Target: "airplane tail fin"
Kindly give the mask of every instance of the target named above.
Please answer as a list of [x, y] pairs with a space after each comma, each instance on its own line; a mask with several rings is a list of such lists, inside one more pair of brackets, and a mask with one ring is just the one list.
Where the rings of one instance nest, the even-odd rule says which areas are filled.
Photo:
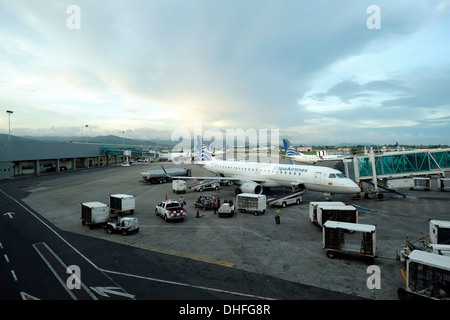
[[197, 136], [197, 145], [199, 149], [198, 151], [199, 153], [200, 164], [203, 164], [208, 161], [212, 161], [213, 159], [210, 152], [207, 147], [203, 145], [201, 136]]
[[207, 148], [202, 148], [201, 152], [201, 156], [200, 159], [201, 163], [207, 162], [208, 161], [212, 161], [213, 159], [211, 155], [211, 154]]
[[286, 154], [287, 157], [301, 155], [293, 146], [288, 140], [289, 139], [283, 139], [283, 142]]

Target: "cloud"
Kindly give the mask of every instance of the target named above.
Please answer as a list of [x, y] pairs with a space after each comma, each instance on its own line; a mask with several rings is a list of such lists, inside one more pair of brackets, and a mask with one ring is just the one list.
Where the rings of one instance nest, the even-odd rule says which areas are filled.
[[445, 129], [446, 108], [450, 100], [445, 85], [448, 81], [450, 52], [447, 33], [449, 27], [447, 2], [432, 3], [417, 1], [380, 2], [382, 30], [368, 30], [366, 25], [368, 1], [334, 2], [249, 0], [244, 2], [191, 0], [187, 1], [151, 1], [135, 0], [126, 2], [78, 1], [81, 12], [81, 30], [71, 30], [66, 27], [66, 7], [75, 3], [68, 0], [55, 2], [42, 0], [38, 2], [21, 1], [3, 2], [0, 17], [0, 102], [16, 109], [14, 124], [21, 128], [56, 128], [63, 122], [70, 131], [86, 122], [99, 132], [109, 132], [111, 127], [140, 135], [146, 130], [153, 134], [158, 130], [166, 133], [181, 127], [191, 129], [196, 120], [215, 128], [277, 128], [293, 134], [296, 129], [303, 139], [331, 141], [354, 137], [356, 130], [371, 128], [398, 128], [405, 131], [411, 123], [418, 127], [440, 122], [440, 129]]

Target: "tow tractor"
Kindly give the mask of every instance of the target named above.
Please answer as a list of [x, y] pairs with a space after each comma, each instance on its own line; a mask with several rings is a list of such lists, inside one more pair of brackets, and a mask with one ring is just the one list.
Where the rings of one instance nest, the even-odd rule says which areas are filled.
[[297, 190], [299, 191], [292, 192], [286, 195], [281, 196], [276, 198], [269, 199], [266, 203], [270, 206], [280, 206], [284, 208], [288, 205], [293, 204], [299, 204], [303, 201], [301, 195], [306, 191], [304, 190]]
[[138, 221], [138, 219], [133, 217], [128, 217], [114, 216], [109, 220], [105, 226], [105, 228], [108, 234], [112, 234], [114, 232], [121, 232], [123, 236], [133, 232], [138, 232], [139, 228]]
[[218, 214], [220, 218], [225, 217], [231, 217], [235, 214], [234, 207], [232, 200], [224, 200], [223, 204], [221, 206], [218, 210]]

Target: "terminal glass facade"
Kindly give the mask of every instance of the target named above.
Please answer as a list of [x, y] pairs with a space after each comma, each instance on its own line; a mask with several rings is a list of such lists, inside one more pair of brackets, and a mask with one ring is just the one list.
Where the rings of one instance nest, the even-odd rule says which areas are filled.
[[[412, 152], [386, 155], [375, 155], [375, 167], [377, 176], [386, 175], [384, 176], [418, 173], [422, 173], [426, 174], [450, 168], [450, 151], [447, 149], [442, 151], [424, 152], [425, 151], [410, 153]], [[369, 157], [360, 157], [358, 160], [359, 171], [360, 177], [373, 176], [372, 164]]]

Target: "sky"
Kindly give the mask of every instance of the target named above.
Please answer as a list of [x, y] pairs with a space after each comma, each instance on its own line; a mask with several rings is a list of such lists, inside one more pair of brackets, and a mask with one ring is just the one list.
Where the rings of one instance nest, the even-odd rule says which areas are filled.
[[[298, 145], [335, 145], [343, 143], [401, 144], [410, 145], [450, 144], [450, 0], [365, 1], [361, 0], [239, 0], [162, 0], [94, 1], [0, 0], [0, 132], [23, 136], [84, 136], [113, 135], [142, 139], [175, 139], [180, 129], [193, 135], [200, 122], [202, 130], [270, 130]], [[9, 117], [5, 110], [14, 111]], [[377, 10], [368, 10], [374, 4]]]

